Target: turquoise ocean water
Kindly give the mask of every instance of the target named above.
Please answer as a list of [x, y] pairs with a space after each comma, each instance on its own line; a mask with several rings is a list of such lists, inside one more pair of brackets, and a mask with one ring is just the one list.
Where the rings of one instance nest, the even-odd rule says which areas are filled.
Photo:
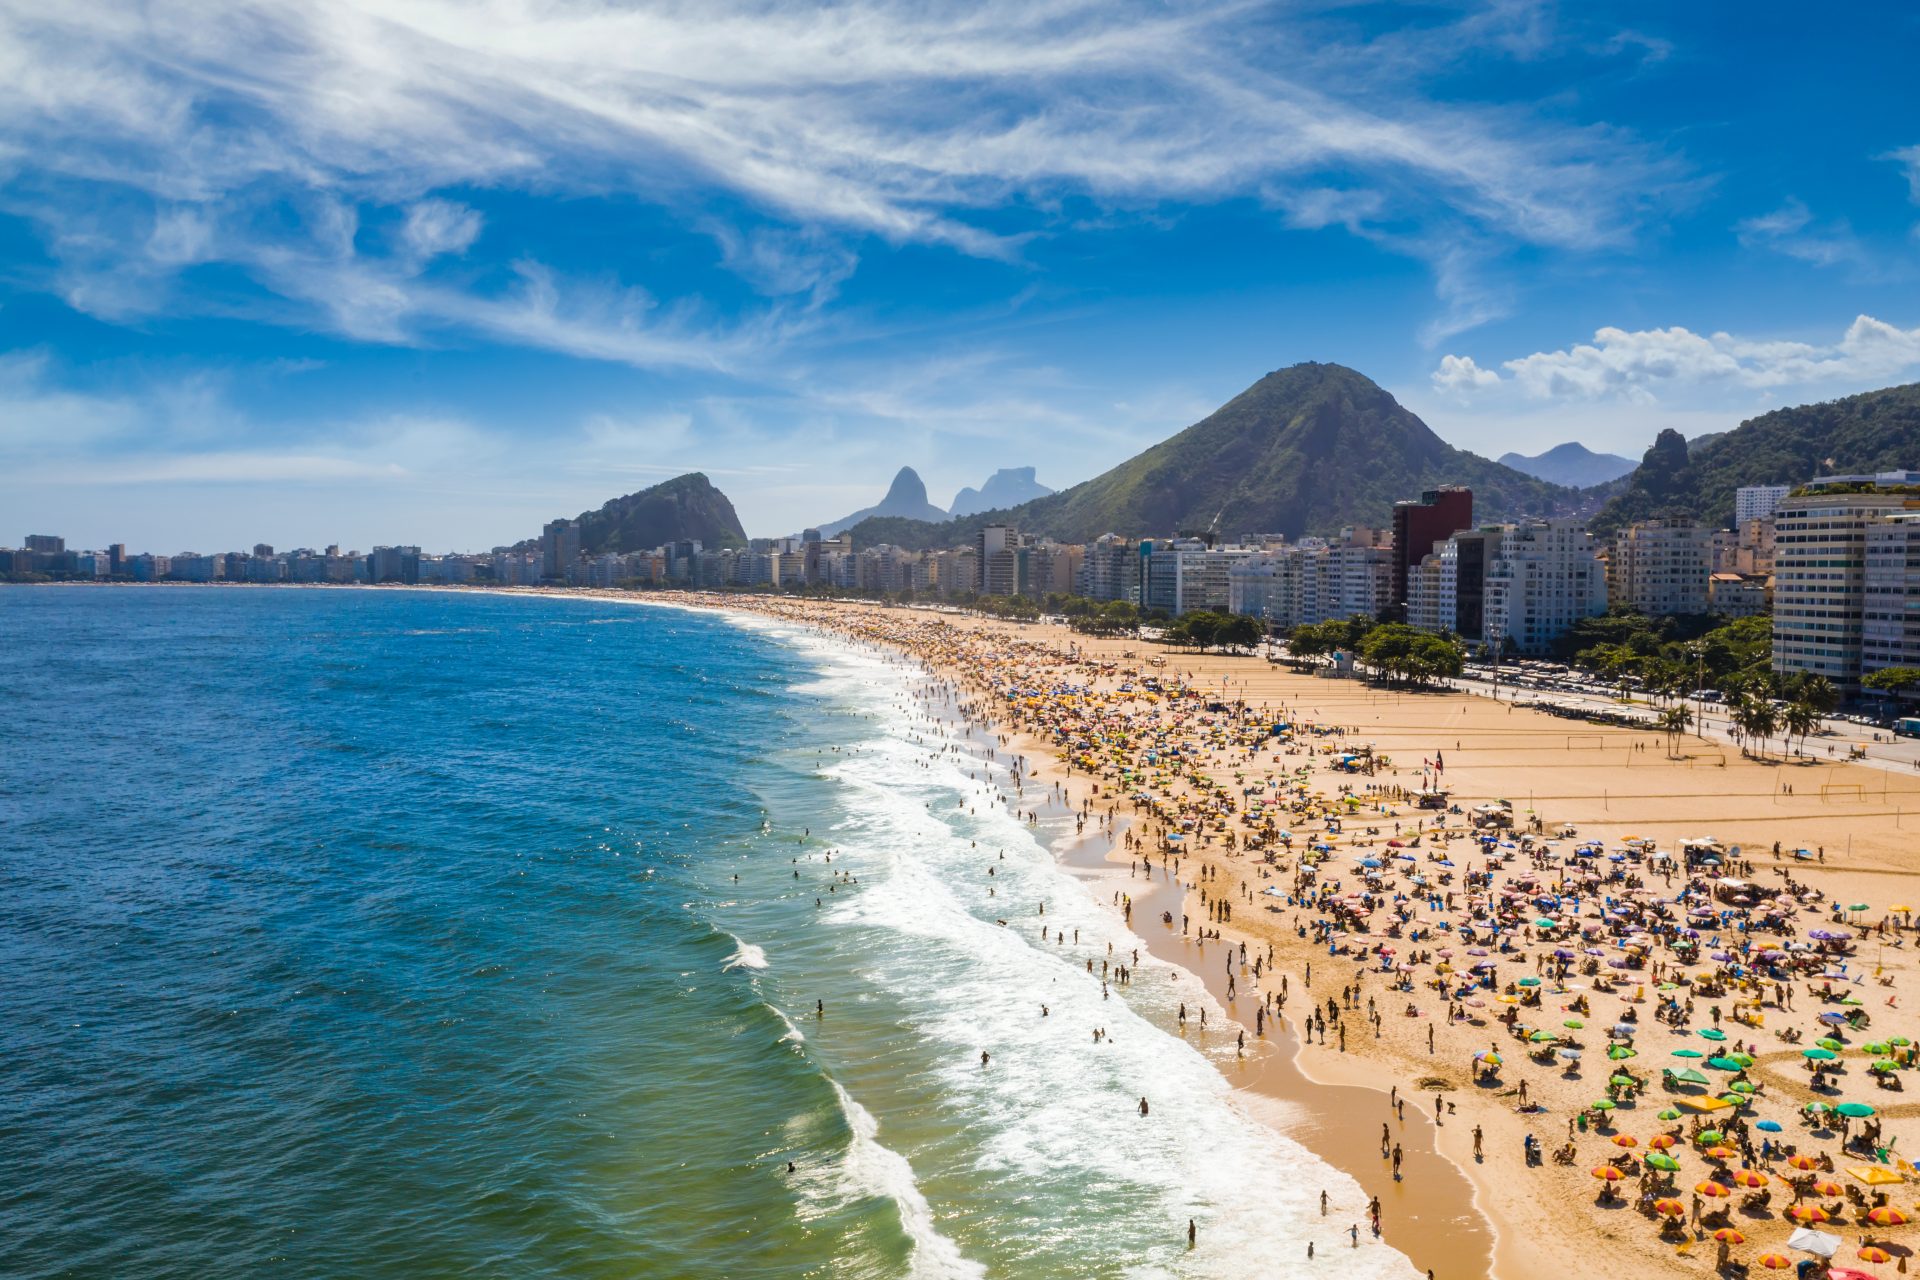
[[[1208, 1056], [1232, 1050], [1168, 1034], [1168, 1006], [1197, 993], [1160, 965], [1109, 999], [1084, 962], [1138, 944], [982, 787], [987, 765], [909, 714], [921, 675], [892, 657], [777, 624], [599, 601], [382, 590], [0, 589], [0, 1272], [17, 1277], [902, 1277], [1307, 1274], [1293, 1258], [1321, 1187], [1351, 1184], [1246, 1112]], [[1345, 1275], [1411, 1275], [1400, 1256], [1376, 1245], [1339, 1259]], [[1044, 899], [1051, 927], [1080, 931], [1078, 944], [1041, 943], [1031, 911]], [[1204, 1248], [1186, 1250], [1187, 1218], [1199, 1219]]]

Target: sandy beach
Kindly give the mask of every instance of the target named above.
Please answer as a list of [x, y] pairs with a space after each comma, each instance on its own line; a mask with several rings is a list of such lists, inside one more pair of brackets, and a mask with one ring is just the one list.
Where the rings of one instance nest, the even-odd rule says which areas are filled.
[[[998, 735], [1026, 775], [1115, 837], [1102, 876], [1133, 902], [1132, 923], [1158, 956], [1200, 975], [1246, 1031], [1250, 1047], [1231, 1069], [1252, 1095], [1282, 1099], [1295, 1135], [1379, 1197], [1383, 1237], [1439, 1278], [1490, 1274], [1510, 1278], [1562, 1271], [1577, 1256], [1583, 1273], [1698, 1275], [1784, 1256], [1795, 1202], [1838, 1241], [1834, 1274], [1905, 1271], [1913, 1192], [1902, 1173], [1917, 1107], [1875, 1083], [1872, 1062], [1911, 1062], [1912, 936], [1897, 908], [1919, 895], [1905, 822], [1920, 821], [1920, 780], [1844, 764], [1748, 759], [1724, 745], [1572, 722], [1471, 694], [1396, 691], [1298, 673], [1260, 658], [1192, 653], [950, 613], [774, 599], [675, 597], [677, 602], [749, 609], [904, 648], [951, 682], [969, 721]], [[1510, 801], [1515, 828], [1483, 848], [1468, 824], [1475, 807]], [[1680, 841], [1713, 838], [1718, 857], [1687, 872]], [[1410, 797], [1430, 781], [1448, 790], [1450, 813], [1416, 808]], [[1873, 1109], [1848, 1121], [1807, 1104]], [[1678, 912], [1698, 937], [1660, 925]], [[1474, 971], [1462, 938], [1488, 959]]]

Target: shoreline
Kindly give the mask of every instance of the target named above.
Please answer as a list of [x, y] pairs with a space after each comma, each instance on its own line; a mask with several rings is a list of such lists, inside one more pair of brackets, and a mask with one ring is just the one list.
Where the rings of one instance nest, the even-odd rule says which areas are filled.
[[[1391, 1123], [1406, 1156], [1404, 1179], [1395, 1182], [1377, 1148], [1373, 1115], [1391, 1115], [1392, 1087], [1375, 1079], [1337, 1081], [1310, 1070], [1292, 1015], [1272, 1014], [1273, 1031], [1258, 1036], [1238, 997], [1229, 997], [1224, 979], [1203, 963], [1206, 947], [1155, 921], [1162, 910], [1191, 915], [1196, 888], [1165, 868], [1135, 872], [1120, 835], [1134, 819], [1124, 816], [1074, 832], [1070, 789], [1065, 800], [1049, 798], [1042, 810], [1041, 833], [1051, 821], [1060, 828], [1044, 841], [1057, 864], [1089, 888], [1126, 893], [1137, 916], [1129, 920], [1103, 892], [1092, 896], [1158, 960], [1200, 984], [1232, 1021], [1214, 1036], [1245, 1032], [1247, 1056], [1224, 1065], [1212, 1052], [1207, 1057], [1258, 1120], [1383, 1201], [1381, 1241], [1437, 1280], [1461, 1280], [1498, 1275], [1500, 1227], [1483, 1206], [1474, 1180], [1437, 1144], [1435, 1127], [1424, 1123], [1418, 1108]], [[1037, 782], [1071, 784], [1057, 757], [1015, 727], [995, 720], [994, 727], [1009, 733], [1009, 749], [1038, 764], [1025, 775]], [[970, 748], [983, 759], [980, 727], [954, 720]], [[1443, 1258], [1419, 1257], [1434, 1231], [1447, 1232]], [[1334, 1205], [1356, 1220], [1365, 1218], [1364, 1206]], [[940, 679], [952, 680], [955, 673], [927, 668]], [[1143, 893], [1140, 875], [1149, 877]]]
[[[1782, 772], [1777, 761], [1755, 761], [1688, 741], [1683, 747], [1706, 754], [1705, 768], [1690, 754], [1662, 754], [1670, 745], [1657, 732], [1579, 725], [1491, 699], [1474, 690], [1401, 693], [1289, 673], [1257, 659], [1166, 650], [1135, 640], [1078, 636], [1052, 624], [1020, 625], [960, 614], [852, 602], [681, 594], [669, 599], [622, 591], [426, 586], [401, 589], [592, 599], [772, 619], [903, 652], [953, 688], [959, 713], [990, 721], [1015, 750], [1037, 765], [1050, 765], [1089, 817], [1131, 824], [1114, 827], [1116, 850], [1086, 872], [1118, 882], [1121, 848], [1162, 854], [1155, 892], [1176, 900], [1180, 912], [1222, 932], [1221, 942], [1246, 943], [1250, 956], [1271, 952], [1270, 978], [1289, 974], [1300, 997], [1305, 964], [1332, 971], [1315, 993], [1322, 995], [1351, 972], [1355, 997], [1331, 1023], [1362, 1034], [1345, 1052], [1298, 1040], [1293, 1018], [1254, 1059], [1291, 1053], [1291, 1067], [1312, 1093], [1357, 1087], [1380, 1095], [1437, 1080], [1458, 1109], [1437, 1132], [1422, 1123], [1431, 1113], [1431, 1091], [1416, 1094], [1408, 1129], [1424, 1128], [1435, 1154], [1469, 1188], [1467, 1202], [1485, 1228], [1491, 1253], [1480, 1261], [1450, 1257], [1434, 1264], [1436, 1276], [1488, 1274], [1511, 1280], [1561, 1268], [1576, 1249], [1585, 1268], [1664, 1276], [1698, 1275], [1713, 1263], [1716, 1246], [1701, 1227], [1653, 1236], [1660, 1219], [1635, 1213], [1632, 1199], [1593, 1198], [1588, 1166], [1615, 1158], [1636, 1166], [1639, 1154], [1604, 1144], [1614, 1131], [1576, 1126], [1611, 1075], [1639, 1073], [1655, 1081], [1645, 1101], [1620, 1100], [1621, 1137], [1646, 1139], [1657, 1107], [1664, 1122], [1676, 1098], [1670, 1085], [1663, 1094], [1656, 1077], [1688, 1065], [1665, 1060], [1698, 1027], [1713, 1040], [1727, 998], [1718, 988], [1732, 979], [1734, 1014], [1745, 1019], [1738, 991], [1753, 989], [1716, 935], [1718, 968], [1700, 975], [1681, 971], [1704, 963], [1704, 956], [1681, 957], [1663, 940], [1638, 962], [1605, 961], [1640, 974], [1610, 974], [1605, 967], [1562, 965], [1549, 987], [1516, 987], [1515, 979], [1548, 968], [1534, 945], [1563, 935], [1546, 929], [1537, 940], [1527, 919], [1539, 909], [1499, 909], [1506, 928], [1498, 957], [1506, 992], [1490, 1009], [1483, 1000], [1449, 996], [1443, 1029], [1430, 990], [1442, 982], [1397, 982], [1392, 964], [1374, 965], [1372, 956], [1388, 944], [1367, 941], [1367, 924], [1338, 960], [1330, 955], [1327, 940], [1296, 936], [1289, 920], [1325, 929], [1327, 916], [1343, 914], [1335, 891], [1382, 879], [1390, 889], [1404, 875], [1419, 883], [1437, 858], [1463, 856], [1453, 843], [1465, 832], [1451, 830], [1414, 856], [1370, 875], [1359, 864], [1367, 856], [1385, 860], [1401, 834], [1431, 836], [1426, 816], [1389, 789], [1418, 787], [1441, 770], [1424, 756], [1446, 754], [1444, 784], [1465, 808], [1497, 796], [1511, 798], [1517, 828], [1537, 820], [1552, 831], [1577, 827], [1580, 840], [1597, 842], [1602, 850], [1634, 841], [1634, 832], [1658, 833], [1659, 844], [1671, 848], [1675, 837], [1713, 832], [1726, 837], [1731, 865], [1706, 875], [1661, 876], [1651, 859], [1609, 855], [1616, 864], [1628, 860], [1627, 890], [1657, 904], [1680, 888], [1705, 896], [1718, 876], [1745, 876], [1757, 892], [1785, 903], [1792, 932], [1832, 920], [1846, 937], [1859, 928], [1858, 970], [1840, 988], [1852, 1004], [1875, 1014], [1875, 1037], [1920, 1031], [1894, 996], [1906, 994], [1920, 963], [1910, 926], [1888, 902], [1920, 902], [1920, 874], [1902, 818], [1909, 807], [1920, 813], [1920, 778], [1904, 784], [1900, 774], [1850, 761]], [[1827, 1034], [1810, 1020], [1836, 997], [1829, 981], [1825, 995], [1800, 965], [1792, 968], [1778, 1001], [1768, 982], [1751, 995], [1752, 1021], [1727, 1024], [1727, 1052], [1738, 1051], [1751, 1036], [1751, 1074], [1762, 1087], [1753, 1117], [1772, 1123], [1772, 1152], [1760, 1151], [1761, 1134], [1736, 1157], [1742, 1169], [1773, 1180], [1776, 1200], [1792, 1171], [1783, 1167], [1784, 1142], [1809, 1151], [1834, 1140], [1832, 1131], [1785, 1111], [1821, 1097], [1809, 1091], [1798, 1039], [1776, 1044], [1785, 1031], [1812, 1041]], [[1339, 816], [1345, 824], [1328, 823], [1332, 835], [1308, 837], [1340, 847], [1321, 860], [1298, 856], [1289, 843], [1278, 863], [1269, 849], [1264, 864], [1244, 856], [1234, 839], [1245, 828], [1252, 840], [1253, 818], [1229, 801], [1215, 821], [1212, 797], [1228, 798], [1227, 772], [1265, 772], [1270, 786], [1277, 768], [1289, 781], [1294, 774], [1354, 795], [1350, 808], [1321, 799], [1322, 792], [1286, 825]], [[1599, 1009], [1586, 1013], [1589, 996], [1596, 1005], [1622, 1003], [1618, 1017], [1650, 1019], [1635, 1032], [1645, 1037], [1639, 1062], [1615, 1065], [1597, 1058], [1585, 1073], [1545, 1054], [1550, 1073], [1522, 1061], [1528, 1047], [1504, 1042], [1496, 1046], [1513, 1060], [1488, 1080], [1468, 1059], [1511, 1036], [1513, 1015], [1528, 1013], [1519, 1031], [1545, 1024], [1561, 1044], [1576, 1044], [1583, 1038], [1558, 1029], [1582, 1027], [1572, 1012], [1603, 1026], [1608, 1020]], [[1529, 885], [1543, 872], [1575, 905], [1561, 918], [1569, 931], [1581, 920], [1599, 920], [1598, 899], [1623, 873], [1605, 862], [1581, 863], [1555, 848], [1529, 858], [1479, 848], [1469, 838], [1463, 860], [1471, 872], [1484, 860], [1493, 887], [1472, 901], [1492, 900], [1502, 884]], [[1256, 750], [1230, 744], [1201, 707], [1217, 681], [1223, 700], [1297, 723], [1293, 734]], [[1153, 954], [1223, 990], [1226, 980], [1191, 962], [1201, 954], [1196, 942], [1142, 925], [1132, 928]], [[1670, 1027], [1650, 1017], [1665, 995], [1642, 1001], [1648, 961], [1657, 982], [1663, 968], [1683, 984], [1704, 984], [1698, 1015], [1688, 987], [1684, 1014], [1675, 1002]], [[1736, 1215], [1733, 1224], [1759, 1238], [1735, 1257], [1751, 1262], [1755, 1249], [1781, 1245], [1788, 1225], [1775, 1208]], [[1920, 1140], [1920, 1104], [1868, 1093], [1892, 1139]], [[1570, 1167], [1520, 1161], [1522, 1137], [1548, 1150], [1560, 1143], [1562, 1122], [1569, 1145], [1577, 1136], [1580, 1156]], [[1143, 674], [1171, 682], [1179, 694], [1166, 701], [1136, 693], [1118, 697], [1115, 682]], [[1103, 743], [1087, 709], [1074, 705], [1080, 699], [1116, 708], [1122, 730], [1117, 743]], [[1365, 1187], [1382, 1176], [1346, 1165], [1304, 1133], [1274, 1125]], [[1377, 757], [1361, 777], [1349, 769], [1344, 782], [1329, 753], [1369, 745]], [[1393, 898], [1398, 918], [1420, 927], [1414, 913], [1442, 907], [1425, 889]], [[1273, 913], [1258, 912], [1285, 882], [1275, 872], [1290, 873], [1300, 902]], [[1374, 1037], [1365, 1037], [1358, 1010], [1372, 1011], [1376, 996], [1386, 999]], [[1516, 1082], [1534, 1085], [1533, 1108], [1523, 1113], [1512, 1105]], [[1803, 831], [1808, 848], [1797, 855], [1768, 845]], [[1858, 900], [1880, 916], [1842, 919], [1838, 905]], [[1470, 1150], [1472, 1132], [1484, 1125], [1487, 1159], [1478, 1163]], [[1211, 915], [1217, 907], [1250, 904], [1250, 920]], [[1414, 949], [1400, 956], [1402, 972], [1434, 961]], [[1839, 1230], [1875, 1234], [1897, 1251], [1906, 1249], [1897, 1237], [1871, 1232], [1865, 1222]], [[1868, 1079], [1855, 1072], [1840, 1083], [1854, 1101]], [[1242, 1097], [1263, 1097], [1231, 1073], [1214, 1062]], [[1240, 968], [1240, 1002], [1254, 996], [1257, 980]], [[1161, 743], [1161, 764], [1143, 771], [1154, 742]], [[1094, 692], [1061, 698], [1046, 690], [1076, 687]], [[1073, 870], [1073, 852], [1053, 850], [1056, 861]], [[1492, 999], [1496, 987], [1474, 983], [1474, 992]], [[1453, 914], [1455, 893], [1448, 891], [1441, 916]], [[1491, 914], [1484, 904], [1469, 914], [1477, 921]], [[1834, 1151], [1835, 1160], [1860, 1159], [1851, 1151]], [[1038, 690], [1016, 702], [1007, 691]], [[1643, 929], [1654, 924], [1634, 902]], [[1545, 776], [1549, 790], [1525, 787]], [[1687, 1183], [1700, 1174], [1691, 1167], [1679, 1177]], [[1174, 820], [1189, 813], [1205, 816], [1199, 822]], [[1598, 937], [1619, 947], [1623, 934]], [[1707, 1210], [1728, 1207], [1722, 1200], [1706, 1202]], [[1435, 1033], [1444, 1030], [1444, 1046], [1434, 1046]], [[1588, 882], [1569, 888], [1568, 876]], [[1774, 1116], [1790, 1123], [1784, 1135]], [[1385, 935], [1401, 938], [1397, 923]], [[1444, 986], [1464, 986], [1458, 975]], [[1589, 936], [1604, 926], [1585, 925]]]

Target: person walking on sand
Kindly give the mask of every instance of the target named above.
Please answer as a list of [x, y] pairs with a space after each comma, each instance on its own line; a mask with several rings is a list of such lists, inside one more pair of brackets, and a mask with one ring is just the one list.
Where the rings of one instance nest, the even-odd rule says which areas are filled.
[[1323, 1189], [1320, 1193], [1320, 1209], [1322, 1216], [1326, 1215], [1328, 1208], [1328, 1193]]
[[1392, 1173], [1396, 1182], [1401, 1180], [1401, 1171], [1403, 1159], [1403, 1149], [1399, 1144], [1395, 1144], [1392, 1151]]
[[1188, 1247], [1191, 1251], [1195, 1246], [1197, 1233], [1195, 1220], [1190, 1218], [1187, 1227], [1187, 1237]]
[[1473, 1130], [1473, 1152], [1476, 1162], [1480, 1162], [1483, 1158], [1483, 1130], [1477, 1123]]
[[1139, 1100], [1138, 1108], [1139, 1114], [1143, 1117], [1148, 1116], [1150, 1111], [1148, 1100], [1143, 1096]]

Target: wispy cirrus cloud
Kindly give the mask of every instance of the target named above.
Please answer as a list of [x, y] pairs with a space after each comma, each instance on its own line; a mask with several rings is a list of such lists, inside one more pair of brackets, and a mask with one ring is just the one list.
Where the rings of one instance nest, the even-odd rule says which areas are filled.
[[[1529, 58], [1553, 37], [1538, 4], [1472, 6], [1458, 21], [1390, 39], [1340, 36], [1305, 14], [1237, 1], [1180, 5], [1062, 0], [918, 3], [860, 0], [818, 8], [716, 0], [631, 7], [581, 0], [531, 7], [511, 1], [163, 0], [134, 9], [102, 0], [48, 6], [0, 0], [0, 144], [34, 180], [14, 203], [57, 225], [79, 188], [108, 187], [145, 200], [150, 232], [130, 239], [133, 216], [92, 240], [50, 232], [74, 305], [120, 320], [179, 304], [166, 282], [194, 263], [235, 262], [342, 334], [368, 341], [418, 341], [435, 296], [403, 272], [469, 250], [484, 233], [479, 213], [434, 194], [452, 187], [593, 196], [616, 193], [669, 203], [717, 187], [800, 230], [732, 236], [721, 245], [726, 264], [771, 294], [825, 299], [852, 268], [851, 250], [832, 236], [932, 244], [987, 257], [1013, 257], [1064, 197], [1138, 207], [1298, 188], [1303, 206], [1335, 176], [1356, 191], [1341, 220], [1433, 265], [1447, 309], [1437, 331], [1456, 332], [1499, 310], [1492, 289], [1468, 284], [1454, 243], [1467, 235], [1581, 251], [1626, 243], [1652, 198], [1683, 176], [1670, 156], [1609, 128], [1550, 120], [1524, 105], [1448, 102], [1420, 94], [1398, 75], [1411, 48]], [[591, 358], [678, 362], [688, 342], [763, 340], [786, 332], [771, 322], [748, 334], [657, 332], [628, 309], [572, 324], [482, 294], [476, 328], [504, 341], [524, 332]], [[325, 270], [275, 261], [261, 237], [293, 239], [292, 260], [330, 248], [323, 226], [236, 232], [233, 210], [279, 204], [290, 191], [300, 203], [343, 210]], [[404, 212], [392, 260], [371, 269], [356, 213], [362, 208]]]
[[1870, 262], [1868, 251], [1844, 220], [1818, 223], [1805, 203], [1793, 197], [1770, 213], [1743, 220], [1734, 228], [1742, 246], [1764, 248], [1819, 266], [1841, 266], [1866, 267]]

